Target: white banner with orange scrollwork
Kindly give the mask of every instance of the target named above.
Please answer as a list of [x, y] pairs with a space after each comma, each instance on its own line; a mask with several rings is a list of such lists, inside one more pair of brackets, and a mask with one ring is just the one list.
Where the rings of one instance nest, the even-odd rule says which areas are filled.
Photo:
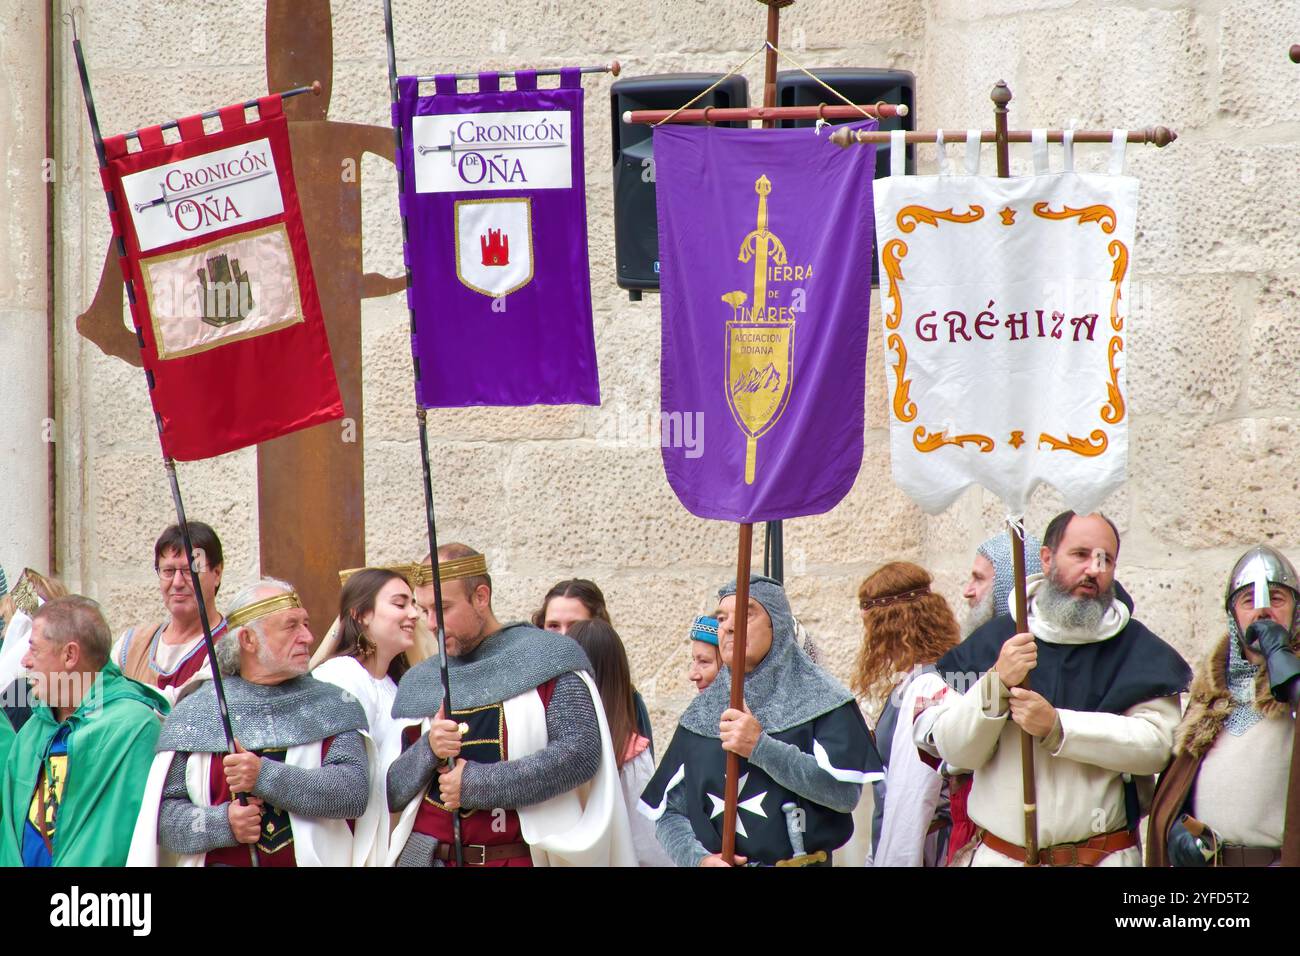
[[1015, 514], [1021, 513], [1039, 482], [1053, 485], [1076, 511], [1094, 510], [1124, 479], [1127, 455], [1126, 325], [1138, 182], [1112, 165], [1112, 174], [1048, 173], [1042, 144], [1035, 159], [1043, 174], [1001, 179], [975, 175], [893, 176], [876, 182], [875, 201], [894, 480], [928, 513], [941, 512], [972, 482], [995, 492]]

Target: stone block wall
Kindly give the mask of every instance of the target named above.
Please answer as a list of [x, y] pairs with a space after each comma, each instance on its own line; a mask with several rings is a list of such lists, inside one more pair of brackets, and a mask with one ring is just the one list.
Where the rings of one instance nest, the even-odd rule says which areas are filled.
[[[890, 66], [916, 72], [920, 127], [989, 125], [993, 82], [1011, 84], [1013, 126], [1175, 127], [1180, 139], [1170, 148], [1130, 147], [1128, 168], [1142, 180], [1127, 369], [1132, 410], [1130, 480], [1106, 506], [1125, 534], [1119, 576], [1138, 601], [1138, 616], [1190, 656], [1200, 656], [1221, 631], [1221, 584], [1235, 556], [1260, 539], [1300, 554], [1300, 522], [1294, 516], [1300, 314], [1300, 71], [1285, 55], [1300, 35], [1300, 8], [1286, 0], [907, 0], [877, 4], [801, 0], [783, 14], [782, 45], [806, 66]], [[659, 300], [631, 303], [614, 282], [609, 76], [587, 77], [586, 161], [590, 256], [603, 407], [436, 411], [429, 415], [440, 537], [482, 547], [491, 558], [502, 618], [526, 617], [552, 581], [577, 574], [601, 583], [661, 738], [690, 697], [684, 628], [735, 570], [735, 528], [690, 517], [670, 492], [649, 433], [658, 408]], [[60, 557], [70, 584], [105, 601], [115, 627], [160, 611], [150, 560], [152, 538], [173, 517], [140, 374], [77, 337], [72, 322], [94, 297], [109, 230], [70, 55], [61, 66], [60, 319]], [[623, 61], [624, 75], [731, 68], [761, 43], [765, 12], [754, 0], [511, 0], [456, 4], [395, 0], [400, 70], [426, 72]], [[974, 489], [942, 516], [926, 517], [893, 486], [888, 465], [884, 356], [874, 335], [868, 354], [867, 449], [855, 488], [831, 514], [787, 523], [787, 576], [794, 606], [840, 677], [848, 679], [859, 634], [855, 586], [873, 568], [896, 557], [922, 562], [955, 606], [974, 547], [1001, 524], [1003, 508]], [[263, 3], [177, 4], [152, 0], [86, 0], [83, 27], [103, 127], [115, 131], [263, 92]], [[419, 460], [402, 298], [393, 296], [363, 302], [368, 559], [375, 562], [412, 559], [425, 551]], [[226, 543], [230, 590], [258, 572], [254, 452], [180, 467], [189, 513], [217, 526]], [[382, 22], [378, 0], [334, 0], [334, 120], [385, 125], [388, 112]], [[392, 166], [371, 156], [363, 169], [365, 269], [392, 274], [401, 267]], [[0, 259], [20, 263], [25, 235], [40, 241], [39, 208], [8, 198], [0, 207]], [[43, 287], [0, 277], [0, 316], [38, 315]], [[1026, 519], [1039, 532], [1060, 504], [1051, 489], [1040, 489]], [[0, 44], [30, 43], [31, 27], [7, 14], [0, 18]], [[9, 484], [34, 466], [6, 448], [0, 469]], [[1099, 167], [1106, 148], [1078, 147], [1080, 167]], [[761, 56], [746, 68], [752, 99], [761, 95]], [[0, 109], [0, 134], [23, 128], [20, 112]], [[0, 532], [0, 558], [9, 567], [25, 560]], [[1028, 149], [1012, 150], [1015, 171], [1029, 169]], [[933, 149], [921, 149], [922, 170], [933, 164]], [[0, 104], [17, 81], [0, 81]]]

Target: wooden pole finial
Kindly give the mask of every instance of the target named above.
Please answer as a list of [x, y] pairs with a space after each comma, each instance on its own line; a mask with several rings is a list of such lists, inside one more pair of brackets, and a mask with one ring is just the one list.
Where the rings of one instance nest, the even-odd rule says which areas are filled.
[[1164, 126], [1158, 126], [1148, 131], [1148, 139], [1155, 145], [1162, 148], [1175, 141], [1178, 137], [1176, 132]]
[[1289, 52], [1289, 57], [1293, 63], [1300, 64], [1300, 43], [1291, 45]]
[[322, 86], [321, 81], [317, 80], [312, 82], [310, 87], [311, 91], [314, 96], [320, 96], [322, 92]]
[[1009, 159], [1008, 106], [1013, 97], [1006, 81], [998, 80], [989, 96], [994, 104], [995, 136], [997, 168], [997, 175], [1003, 179], [1010, 175]]
[[618, 77], [621, 72], [621, 63], [617, 60], [613, 60], [609, 66], [609, 71], [614, 77]]
[[842, 148], [846, 148], [856, 143], [857, 141], [854, 131], [841, 127], [830, 135], [831, 142]]

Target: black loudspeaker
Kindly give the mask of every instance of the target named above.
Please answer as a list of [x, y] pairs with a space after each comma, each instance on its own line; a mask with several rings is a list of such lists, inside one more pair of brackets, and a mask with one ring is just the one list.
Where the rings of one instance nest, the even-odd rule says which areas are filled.
[[[894, 105], [907, 105], [908, 116], [881, 119], [878, 126], [882, 131], [915, 130], [915, 77], [910, 71], [863, 68], [828, 68], [811, 70], [814, 75], [857, 105], [873, 105], [881, 101]], [[842, 101], [802, 71], [778, 71], [776, 85], [776, 106], [845, 105]], [[890, 150], [888, 144], [877, 144], [875, 178], [889, 176]], [[915, 145], [907, 145], [905, 165], [908, 175], [915, 173]], [[778, 125], [784, 128], [814, 126], [817, 120], [783, 120]], [[879, 285], [878, 258], [872, 257], [872, 285]], [[852, 120], [834, 121], [834, 125]]]
[[[623, 121], [623, 112], [635, 110], [675, 110], [722, 78], [723, 74], [692, 73], [619, 78], [611, 87], [611, 104], [617, 281], [633, 301], [640, 300], [642, 291], [659, 289], [659, 251], [651, 126], [643, 124], [628, 124]], [[692, 109], [709, 107], [740, 108], [748, 106], [747, 82], [743, 76], [733, 76], [691, 105]], [[747, 126], [744, 122], [718, 125]]]

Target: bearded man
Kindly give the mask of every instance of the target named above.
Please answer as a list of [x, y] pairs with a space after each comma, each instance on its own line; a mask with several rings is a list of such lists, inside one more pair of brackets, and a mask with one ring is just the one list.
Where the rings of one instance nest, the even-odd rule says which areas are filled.
[[1187, 713], [1177, 731], [1173, 763], [1161, 778], [1149, 821], [1148, 864], [1152, 866], [1271, 866], [1280, 864], [1294, 734], [1291, 707], [1300, 673], [1293, 647], [1298, 624], [1297, 603], [1300, 598], [1300, 580], [1292, 563], [1276, 549], [1263, 544], [1247, 551], [1232, 569], [1224, 598], [1228, 632], [1202, 664], [1192, 686]]
[[[392, 712], [395, 719], [411, 724], [403, 735], [403, 751], [387, 772], [388, 807], [399, 817], [390, 841], [389, 864], [401, 866], [527, 867], [560, 865], [633, 866], [636, 860], [608, 725], [586, 653], [572, 638], [523, 623], [501, 624], [492, 609], [493, 586], [483, 554], [457, 542], [438, 548], [441, 603], [439, 610], [430, 564], [415, 576], [415, 597], [435, 635], [440, 609], [447, 653], [452, 714], [444, 714], [439, 660], [433, 657], [407, 670], [399, 685]], [[459, 862], [455, 842], [458, 828], [461, 842]]]
[[307, 674], [312, 639], [307, 614], [291, 584], [266, 578], [236, 594], [228, 613], [228, 633], [215, 645], [237, 751], [229, 754], [212, 681], [205, 681], [180, 700], [164, 724], [135, 829], [128, 865], [242, 866], [273, 867], [349, 866], [353, 855], [353, 832], [349, 824], [365, 814], [369, 796], [369, 758], [362, 732], [367, 729], [366, 713], [355, 698]]
[[[968, 605], [961, 622], [963, 639], [996, 617], [1008, 613], [1008, 600], [1014, 589], [1014, 574], [1009, 531], [1003, 531], [994, 535], [980, 545], [973, 560], [970, 576], [961, 594]], [[1043, 572], [1040, 557], [1041, 542], [1032, 534], [1026, 532], [1024, 545], [1026, 572], [1027, 576]]]
[[1010, 866], [1025, 865], [1021, 730], [1034, 737], [1039, 865], [1141, 866], [1136, 829], [1141, 814], [1136, 777], [1154, 775], [1167, 764], [1180, 714], [1179, 696], [1190, 680], [1190, 668], [1175, 651], [1132, 617], [1130, 607], [1116, 597], [1114, 577], [1121, 537], [1112, 522], [1102, 514], [1078, 515], [1069, 510], [1055, 517], [1046, 529], [1040, 554], [1045, 573], [1028, 580], [1028, 632], [1015, 634], [1015, 615], [996, 617], [939, 660], [938, 669], [952, 686], [962, 687], [963, 676], [981, 675], [965, 693], [946, 693], [929, 726], [929, 738], [944, 761], [975, 773], [967, 809], [976, 829], [971, 865]]

